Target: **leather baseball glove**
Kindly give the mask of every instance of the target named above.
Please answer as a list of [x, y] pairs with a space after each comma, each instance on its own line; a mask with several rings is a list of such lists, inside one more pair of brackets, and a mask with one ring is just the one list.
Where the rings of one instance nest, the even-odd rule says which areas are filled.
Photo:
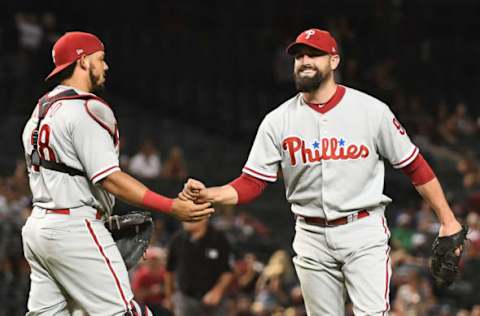
[[122, 215], [113, 215], [108, 218], [105, 223], [106, 228], [111, 232], [128, 270], [135, 266], [146, 251], [153, 232], [153, 221], [149, 212], [135, 211]]
[[[463, 226], [461, 231], [453, 235], [441, 237], [437, 237], [433, 244], [431, 263], [431, 269], [435, 284], [438, 287], [443, 288], [447, 287], [453, 283], [459, 270], [459, 262], [463, 251], [464, 245], [468, 231], [468, 226]], [[454, 252], [459, 248], [460, 250], [460, 254], [458, 257]]]

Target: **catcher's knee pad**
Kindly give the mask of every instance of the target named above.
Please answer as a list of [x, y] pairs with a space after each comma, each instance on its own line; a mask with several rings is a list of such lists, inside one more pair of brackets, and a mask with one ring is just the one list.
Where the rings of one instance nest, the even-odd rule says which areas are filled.
[[125, 312], [125, 316], [153, 316], [153, 314], [147, 306], [147, 305], [138, 303], [134, 300], [132, 300], [130, 306], [131, 304], [131, 310], [126, 313]]

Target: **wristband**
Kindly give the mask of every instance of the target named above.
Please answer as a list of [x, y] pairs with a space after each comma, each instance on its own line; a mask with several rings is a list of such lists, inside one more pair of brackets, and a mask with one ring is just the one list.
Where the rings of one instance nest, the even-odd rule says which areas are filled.
[[170, 212], [172, 209], [173, 203], [173, 199], [165, 197], [150, 190], [147, 190], [143, 198], [142, 203], [146, 208], [166, 213]]

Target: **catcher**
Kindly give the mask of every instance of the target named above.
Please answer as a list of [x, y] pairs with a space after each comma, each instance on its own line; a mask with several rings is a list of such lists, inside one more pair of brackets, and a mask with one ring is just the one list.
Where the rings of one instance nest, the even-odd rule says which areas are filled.
[[[208, 203], [196, 205], [191, 202], [168, 198], [153, 192], [119, 168], [119, 135], [116, 119], [109, 105], [93, 93], [104, 87], [107, 68], [103, 43], [95, 35], [82, 32], [72, 32], [64, 35], [54, 45], [52, 55], [56, 67], [47, 78], [60, 84], [40, 99], [25, 127], [22, 137], [33, 199], [33, 210], [22, 231], [24, 254], [31, 268], [31, 285], [28, 302], [28, 315], [70, 315], [71, 304], [77, 306], [91, 316], [124, 315], [152, 315], [147, 308], [134, 302], [129, 282], [127, 268], [134, 266], [143, 253], [148, 243], [152, 229], [151, 217], [145, 213], [128, 214], [123, 217], [110, 217], [114, 203], [114, 196], [134, 205], [155, 211], [167, 213], [183, 221], [199, 221], [211, 215], [213, 211]], [[112, 232], [108, 232], [102, 219], [107, 220], [106, 225]]]

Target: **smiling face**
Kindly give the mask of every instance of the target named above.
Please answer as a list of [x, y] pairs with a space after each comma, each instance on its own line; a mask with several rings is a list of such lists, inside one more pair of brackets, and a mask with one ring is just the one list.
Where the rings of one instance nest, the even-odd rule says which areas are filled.
[[321, 84], [329, 80], [333, 80], [333, 71], [337, 68], [339, 61], [339, 55], [331, 55], [305, 45], [301, 45], [294, 54], [295, 59], [294, 70], [294, 77], [296, 85], [298, 91], [310, 93], [318, 89]]

